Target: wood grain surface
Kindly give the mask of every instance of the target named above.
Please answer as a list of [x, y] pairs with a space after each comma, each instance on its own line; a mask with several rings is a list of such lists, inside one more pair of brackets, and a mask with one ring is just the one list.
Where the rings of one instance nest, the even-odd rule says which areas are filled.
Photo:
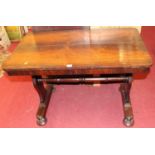
[[152, 61], [150, 56], [137, 30], [133, 28], [111, 28], [113, 29], [79, 30], [61, 31], [33, 33], [30, 33], [26, 35], [13, 53], [3, 64], [3, 68], [8, 74], [13, 75], [38, 75], [42, 74], [51, 75], [58, 74], [56, 75], [71, 74], [106, 74], [117, 73], [115, 74], [141, 72], [149, 70], [150, 66], [152, 65]]

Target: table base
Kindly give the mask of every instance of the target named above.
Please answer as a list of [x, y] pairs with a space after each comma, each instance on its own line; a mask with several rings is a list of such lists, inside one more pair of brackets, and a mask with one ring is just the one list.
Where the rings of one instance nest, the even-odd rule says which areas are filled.
[[32, 76], [32, 79], [34, 87], [36, 90], [39, 96], [40, 100], [40, 102], [36, 117], [37, 117], [37, 124], [43, 126], [41, 125], [45, 125], [47, 121], [46, 117], [46, 113], [52, 92], [54, 91], [54, 85], [63, 84], [92, 84], [96, 82], [105, 83], [120, 83], [120, 87], [119, 89], [121, 93], [123, 105], [124, 117], [123, 122], [125, 126], [129, 127], [133, 125], [134, 123], [133, 113], [131, 104], [130, 95], [130, 91], [132, 83], [132, 74], [126, 74], [124, 75], [101, 75], [96, 77], [94, 76], [62, 76], [64, 77], [60, 76], [59, 77], [55, 76], [41, 77], [43, 76]]

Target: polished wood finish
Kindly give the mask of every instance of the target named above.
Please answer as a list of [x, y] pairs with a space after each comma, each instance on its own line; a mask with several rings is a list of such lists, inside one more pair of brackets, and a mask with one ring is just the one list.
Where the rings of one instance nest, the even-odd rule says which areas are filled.
[[[50, 94], [52, 93], [54, 89], [53, 84], [92, 84], [97, 82], [104, 83], [121, 83], [120, 88], [120, 90], [122, 97], [123, 104], [124, 116], [123, 122], [125, 126], [129, 127], [133, 125], [134, 122], [132, 108], [130, 100], [130, 91], [132, 79], [132, 75], [128, 74], [126, 75], [103, 75], [99, 77], [93, 76], [95, 77], [85, 77], [81, 75], [81, 77], [72, 77], [68, 76], [56, 78], [57, 77], [48, 76], [50, 77], [33, 76], [33, 83], [36, 90], [37, 91], [40, 98], [40, 103], [37, 114], [37, 124], [40, 125], [45, 125], [47, 120], [46, 117], [46, 113], [48, 106], [50, 98]], [[48, 88], [46, 89], [44, 86], [43, 82], [45, 82]]]
[[82, 84], [103, 83], [120, 83], [120, 91], [122, 96], [124, 115], [123, 123], [127, 126], [133, 126], [134, 121], [130, 97], [130, 91], [133, 78], [133, 75], [137, 73], [148, 73], [152, 63], [151, 57], [147, 51], [143, 42], [137, 30], [132, 28], [124, 29], [120, 29], [78, 30], [62, 31], [31, 33], [24, 37], [24, 38], [12, 55], [3, 63], [3, 69], [10, 75], [28, 75], [32, 76], [33, 84], [40, 98], [40, 102], [37, 114], [37, 123], [40, 125], [46, 125], [46, 114], [51, 94], [53, 91], [53, 84]]
[[54, 84], [71, 84], [69, 83], [76, 84], [80, 84], [85, 83], [83, 84], [87, 84], [91, 83], [90, 84], [98, 82], [105, 83], [116, 82], [114, 83], [119, 82], [126, 82], [128, 81], [128, 77], [122, 76], [116, 76], [118, 77], [114, 76], [116, 77], [86, 77], [88, 78], [84, 77], [79, 78], [81, 77], [79, 77], [75, 78], [77, 77], [71, 78], [42, 78], [38, 79], [39, 82], [42, 81]]
[[133, 113], [130, 97], [130, 91], [132, 83], [132, 75], [128, 76], [128, 81], [125, 82], [120, 84], [120, 90], [122, 98], [124, 111], [124, 116], [123, 123], [127, 126], [132, 126], [134, 123]]
[[43, 126], [41, 125], [45, 125], [47, 121], [46, 114], [46, 113], [48, 106], [51, 96], [52, 91], [53, 93], [54, 87], [52, 84], [48, 84], [46, 88], [45, 87], [42, 81], [37, 80], [42, 78], [40, 77], [42, 76], [33, 76], [32, 79], [34, 87], [36, 90], [40, 98], [40, 102], [36, 117], [37, 117], [37, 124]]
[[94, 30], [79, 30], [65, 31], [43, 32], [35, 34], [31, 33], [24, 37], [24, 38], [12, 55], [3, 64], [3, 68], [8, 74], [13, 75], [41, 75], [39, 74], [51, 75], [60, 74], [58, 75], [71, 74], [109, 74], [131, 73], [148, 71], [152, 63], [150, 56], [147, 51], [139, 34], [137, 30], [132, 28], [127, 29], [116, 29]]
[[75, 30], [84, 29], [88, 29], [91, 27], [87, 26], [32, 26], [32, 32], [36, 33], [40, 32], [51, 31], [66, 30]]

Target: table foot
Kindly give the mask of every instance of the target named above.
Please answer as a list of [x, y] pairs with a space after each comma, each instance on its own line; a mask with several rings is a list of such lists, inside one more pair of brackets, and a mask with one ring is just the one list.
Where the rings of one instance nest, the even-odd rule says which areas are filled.
[[130, 91], [132, 82], [132, 78], [130, 76], [129, 79], [127, 82], [123, 83], [121, 83], [120, 88], [120, 90], [122, 98], [123, 105], [124, 117], [123, 122], [125, 126], [130, 127], [134, 124], [134, 120], [132, 107], [130, 97]]
[[134, 125], [134, 121], [133, 117], [125, 117], [123, 120], [123, 124], [128, 127], [130, 127]]
[[37, 124], [40, 126], [44, 126], [47, 122], [47, 118], [42, 116], [37, 116]]
[[51, 84], [45, 84], [48, 86], [45, 88], [43, 83], [44, 82], [37, 80], [41, 77], [35, 76], [33, 78], [33, 83], [34, 87], [36, 90], [40, 98], [40, 102], [38, 110], [36, 116], [37, 120], [37, 124], [41, 126], [45, 125], [47, 121], [46, 117], [46, 113], [49, 103], [51, 95], [54, 89], [54, 86]]

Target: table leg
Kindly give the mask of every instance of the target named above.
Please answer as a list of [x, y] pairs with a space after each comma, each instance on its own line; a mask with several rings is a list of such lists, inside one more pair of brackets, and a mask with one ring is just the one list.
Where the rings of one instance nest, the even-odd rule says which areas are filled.
[[124, 114], [124, 118], [123, 122], [125, 126], [129, 127], [133, 125], [134, 123], [133, 113], [132, 108], [130, 97], [130, 91], [132, 83], [132, 77], [129, 77], [129, 78], [128, 82], [122, 83], [121, 83], [120, 87], [121, 97], [122, 95], [123, 106]]
[[45, 125], [47, 121], [46, 117], [46, 113], [50, 99], [52, 91], [53, 91], [54, 87], [52, 84], [45, 84], [47, 85], [46, 89], [45, 87], [43, 83], [44, 82], [37, 80], [41, 78], [41, 76], [33, 76], [32, 79], [34, 88], [35, 88], [40, 98], [40, 102], [36, 117], [37, 117], [37, 124], [43, 126], [41, 125]]

